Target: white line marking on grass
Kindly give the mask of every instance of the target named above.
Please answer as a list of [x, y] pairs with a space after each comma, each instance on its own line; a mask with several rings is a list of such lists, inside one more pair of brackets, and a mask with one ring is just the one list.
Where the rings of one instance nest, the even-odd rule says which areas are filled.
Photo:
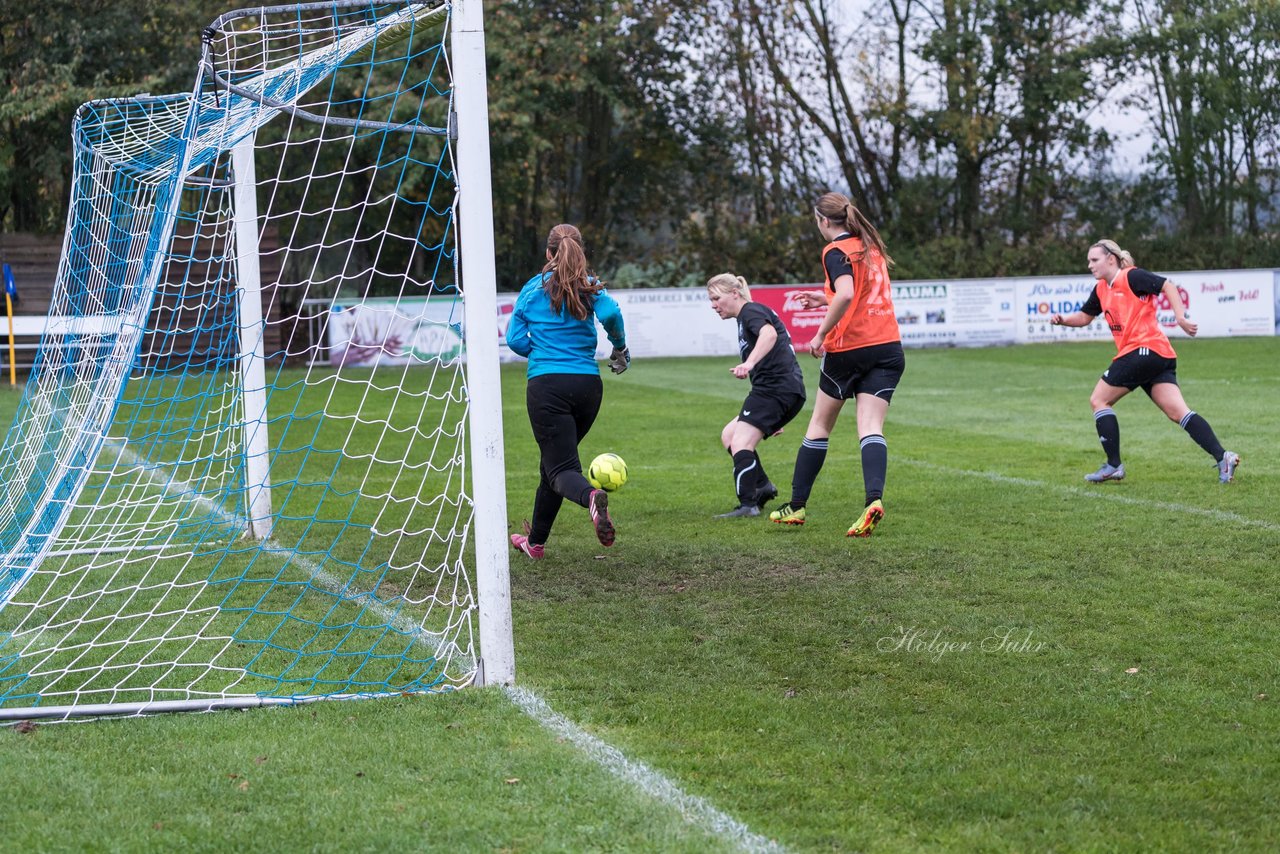
[[740, 850], [752, 852], [780, 852], [786, 850], [780, 844], [751, 831], [747, 826], [718, 810], [704, 799], [685, 792], [665, 777], [642, 763], [628, 758], [617, 749], [585, 731], [568, 719], [552, 710], [546, 702], [533, 692], [521, 687], [506, 687], [505, 692], [515, 705], [544, 727], [573, 744], [612, 775], [635, 786], [647, 795], [677, 809], [688, 822], [737, 846]]
[[1254, 519], [1228, 511], [1122, 495], [1115, 492], [1116, 485], [1100, 485], [1092, 489], [1046, 482], [988, 472], [961, 469], [899, 457], [895, 461], [947, 475], [979, 478], [998, 483], [1048, 490], [1086, 498], [1154, 508], [1172, 512], [1196, 515], [1223, 522], [1280, 532], [1280, 524], [1271, 521]]
[[[515, 706], [551, 732], [566, 739], [616, 778], [635, 786], [647, 795], [678, 810], [685, 821], [748, 852], [785, 852], [785, 847], [751, 831], [747, 826], [717, 809], [704, 799], [688, 794], [662, 775], [640, 762], [628, 759], [621, 751], [585, 731], [568, 719], [557, 713], [536, 693], [521, 687], [507, 687], [505, 693]], [[346, 584], [318, 564], [270, 539], [261, 544], [262, 551], [282, 556], [310, 574], [311, 579], [346, 601], [366, 599], [366, 607], [384, 620], [412, 637], [435, 654], [439, 651], [440, 639], [430, 634], [369, 593], [352, 593]], [[231, 527], [243, 521], [207, 497], [197, 494], [191, 485], [156, 471], [164, 467], [144, 461], [118, 440], [109, 439], [107, 443], [118, 457], [141, 468], [143, 476], [170, 494], [175, 489]]]

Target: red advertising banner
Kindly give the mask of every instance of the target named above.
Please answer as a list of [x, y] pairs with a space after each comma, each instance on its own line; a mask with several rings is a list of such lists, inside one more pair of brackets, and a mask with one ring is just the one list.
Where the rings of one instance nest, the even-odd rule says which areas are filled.
[[752, 300], [769, 307], [777, 314], [787, 328], [794, 346], [798, 348], [808, 343], [816, 333], [827, 310], [825, 306], [805, 310], [796, 298], [798, 294], [822, 290], [822, 284], [809, 285], [800, 284], [781, 286], [755, 286], [751, 288]]
[[[1014, 307], [1014, 287], [1011, 280], [964, 281], [907, 281], [893, 284], [892, 296], [903, 343], [906, 347], [970, 346], [1013, 343]], [[753, 299], [774, 309], [783, 321], [797, 346], [808, 343], [816, 333], [826, 312], [825, 306], [805, 310], [796, 298], [797, 294], [823, 289], [821, 284], [810, 285], [756, 286], [751, 289]]]

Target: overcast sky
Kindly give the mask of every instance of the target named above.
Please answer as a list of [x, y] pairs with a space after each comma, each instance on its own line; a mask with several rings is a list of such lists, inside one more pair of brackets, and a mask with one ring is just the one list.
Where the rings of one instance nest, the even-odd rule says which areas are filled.
[[[1135, 80], [1115, 91], [1099, 108], [1088, 115], [1086, 119], [1091, 127], [1108, 130], [1115, 139], [1115, 154], [1112, 166], [1118, 172], [1133, 172], [1142, 169], [1144, 160], [1152, 147], [1152, 136], [1145, 128], [1149, 121], [1149, 116], [1125, 108], [1120, 103], [1126, 95], [1147, 91], [1149, 87], [1142, 80]], [[844, 17], [845, 22], [855, 24], [874, 6], [883, 6], [885, 0], [834, 0]], [[921, 93], [925, 97], [930, 97], [929, 93]]]

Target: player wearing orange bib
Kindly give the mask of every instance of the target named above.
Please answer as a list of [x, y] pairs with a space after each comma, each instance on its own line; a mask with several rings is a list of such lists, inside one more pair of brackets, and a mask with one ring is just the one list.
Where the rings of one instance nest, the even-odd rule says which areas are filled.
[[796, 298], [805, 309], [827, 304], [828, 310], [813, 340], [799, 348], [823, 359], [817, 400], [795, 464], [790, 502], [770, 514], [771, 521], [792, 525], [805, 524], [807, 500], [825, 460], [831, 432], [847, 399], [854, 398], [865, 492], [865, 507], [846, 535], [866, 538], [884, 516], [883, 493], [887, 468], [887, 446], [882, 430], [890, 401], [906, 366], [893, 304], [888, 269], [892, 262], [877, 230], [844, 194], [826, 193], [814, 204], [817, 228], [828, 242], [822, 255], [826, 283], [822, 291], [803, 293]]
[[1126, 474], [1121, 458], [1118, 420], [1112, 408], [1118, 400], [1139, 386], [1169, 418], [1180, 425], [1200, 446], [1216, 460], [1220, 482], [1230, 482], [1241, 459], [1236, 453], [1224, 450], [1207, 420], [1187, 407], [1176, 379], [1176, 354], [1158, 321], [1156, 299], [1163, 294], [1173, 309], [1177, 324], [1188, 336], [1195, 336], [1198, 326], [1189, 320], [1177, 287], [1171, 280], [1135, 266], [1131, 255], [1111, 240], [1101, 240], [1090, 247], [1087, 260], [1090, 273], [1098, 279], [1093, 292], [1079, 312], [1052, 315], [1051, 324], [1077, 327], [1086, 326], [1100, 315], [1104, 316], [1117, 344], [1117, 356], [1101, 377], [1090, 398], [1099, 439], [1108, 458], [1100, 469], [1084, 477], [1088, 482], [1120, 481]]

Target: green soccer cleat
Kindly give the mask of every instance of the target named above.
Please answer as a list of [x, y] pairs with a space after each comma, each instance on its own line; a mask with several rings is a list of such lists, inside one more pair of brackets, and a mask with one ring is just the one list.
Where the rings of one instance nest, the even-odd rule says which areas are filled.
[[881, 500], [876, 499], [865, 508], [861, 517], [847, 531], [847, 537], [858, 537], [862, 538], [869, 537], [878, 523], [884, 516], [884, 508]]
[[776, 523], [797, 526], [805, 524], [806, 514], [806, 509], [803, 507], [795, 508], [788, 502], [777, 510], [771, 512], [769, 515], [770, 520]]

